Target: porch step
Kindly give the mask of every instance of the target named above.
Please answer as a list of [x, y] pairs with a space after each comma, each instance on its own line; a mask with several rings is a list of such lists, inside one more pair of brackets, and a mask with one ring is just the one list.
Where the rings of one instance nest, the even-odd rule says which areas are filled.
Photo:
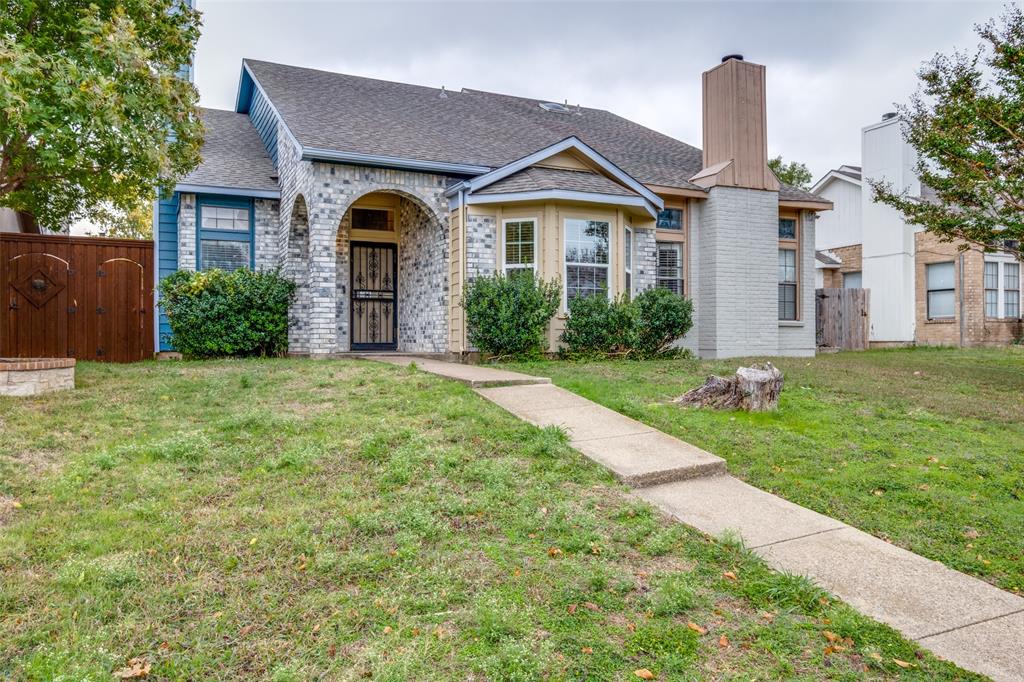
[[481, 389], [476, 392], [524, 420], [538, 426], [559, 426], [567, 432], [573, 447], [608, 469], [623, 483], [636, 487], [644, 487], [723, 474], [727, 471], [723, 459], [561, 388], [548, 384], [531, 386], [515, 386]]

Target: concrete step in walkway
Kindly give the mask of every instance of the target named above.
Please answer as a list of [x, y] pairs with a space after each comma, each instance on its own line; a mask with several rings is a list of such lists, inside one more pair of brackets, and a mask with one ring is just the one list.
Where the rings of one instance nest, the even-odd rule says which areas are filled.
[[[539, 426], [556, 425], [566, 430], [574, 447], [612, 471], [620, 480], [637, 488], [634, 494], [691, 526], [715, 536], [731, 530], [777, 570], [805, 575], [865, 614], [891, 626], [940, 657], [999, 681], [1024, 682], [1024, 599], [892, 545], [859, 530], [758, 489], [727, 475], [722, 459], [540, 379], [500, 370], [414, 359], [421, 369], [478, 386], [503, 386], [477, 389], [478, 393], [526, 421]], [[409, 364], [414, 358], [400, 362], [395, 357], [392, 364]]]
[[564, 389], [551, 385], [537, 385], [481, 389], [477, 392], [524, 420], [538, 426], [559, 426], [567, 432], [572, 445], [585, 455], [609, 469], [618, 479], [629, 485], [642, 487], [725, 473], [725, 463], [723, 459], [602, 406], [596, 404]]
[[421, 356], [392, 353], [382, 353], [380, 354], [368, 354], [353, 356], [361, 359], [372, 360], [405, 367], [414, 363], [421, 370], [466, 384], [473, 388], [479, 388], [493, 386], [506, 386], [550, 384], [550, 378], [537, 377], [514, 372], [476, 365], [453, 363]]

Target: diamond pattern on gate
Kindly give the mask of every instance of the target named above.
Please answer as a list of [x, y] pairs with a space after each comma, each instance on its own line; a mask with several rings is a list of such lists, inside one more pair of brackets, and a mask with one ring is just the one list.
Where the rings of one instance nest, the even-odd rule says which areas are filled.
[[14, 284], [13, 288], [37, 308], [41, 308], [64, 289], [65, 285], [53, 281], [44, 270], [38, 268]]

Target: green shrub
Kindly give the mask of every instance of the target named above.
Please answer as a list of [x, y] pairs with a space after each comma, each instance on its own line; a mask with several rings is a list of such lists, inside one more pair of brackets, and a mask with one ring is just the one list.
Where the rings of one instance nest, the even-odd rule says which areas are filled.
[[469, 343], [482, 352], [498, 356], [519, 357], [535, 356], [546, 349], [545, 334], [547, 326], [557, 310], [561, 295], [561, 285], [556, 281], [545, 282], [527, 270], [508, 277], [501, 275], [477, 278], [468, 287], [461, 305], [466, 311]]
[[667, 351], [671, 343], [687, 333], [692, 328], [692, 301], [664, 289], [654, 288], [643, 291], [632, 300], [636, 311], [633, 339], [633, 347], [639, 356], [650, 357]]
[[294, 295], [295, 285], [281, 276], [278, 271], [253, 272], [244, 268], [231, 272], [212, 270], [200, 272], [177, 271], [160, 282], [161, 305], [167, 314], [173, 336], [173, 346], [186, 357], [197, 358], [232, 356], [278, 356], [286, 353], [288, 342], [288, 309]]
[[654, 288], [646, 290], [630, 301], [623, 297], [612, 302], [605, 296], [577, 297], [569, 302], [569, 316], [561, 340], [565, 346], [563, 353], [571, 357], [621, 355], [636, 358], [649, 358], [668, 352], [673, 341], [686, 334], [692, 326], [692, 302], [667, 290]]
[[627, 352], [632, 345], [631, 337], [635, 326], [635, 307], [624, 297], [614, 300], [602, 295], [576, 297], [569, 301], [569, 317], [560, 340], [566, 345], [568, 354], [577, 357], [614, 354]]

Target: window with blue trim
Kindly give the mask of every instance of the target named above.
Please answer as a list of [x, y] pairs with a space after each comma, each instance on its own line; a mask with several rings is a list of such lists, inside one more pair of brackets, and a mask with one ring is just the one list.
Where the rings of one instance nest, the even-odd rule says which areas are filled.
[[197, 231], [197, 262], [200, 270], [218, 269], [232, 271], [241, 268], [252, 268], [254, 264], [253, 224], [254, 220], [253, 201], [249, 199], [241, 199], [233, 197], [201, 197], [197, 201], [197, 220], [199, 227]]

